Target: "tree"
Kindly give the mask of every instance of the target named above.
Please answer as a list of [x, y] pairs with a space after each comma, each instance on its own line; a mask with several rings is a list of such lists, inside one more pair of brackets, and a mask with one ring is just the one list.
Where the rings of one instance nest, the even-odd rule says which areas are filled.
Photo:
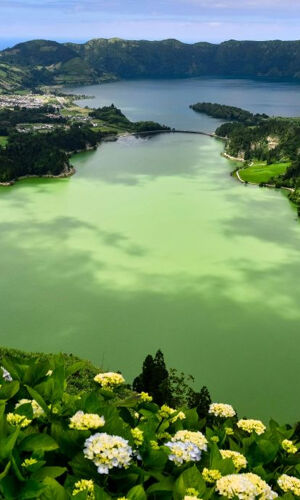
[[143, 364], [142, 372], [133, 382], [133, 389], [138, 392], [146, 392], [153, 397], [153, 401], [159, 405], [166, 404], [170, 404], [172, 400], [172, 395], [170, 386], [169, 373], [166, 367], [163, 354], [161, 350], [158, 350], [154, 358], [150, 355], [147, 356]]
[[190, 408], [196, 408], [199, 418], [207, 418], [208, 416], [209, 407], [212, 401], [210, 395], [210, 394], [206, 386], [203, 386], [198, 394], [196, 391], [191, 390], [190, 393], [188, 400], [188, 404]]
[[153, 401], [161, 406], [163, 404], [167, 404], [175, 408], [185, 407], [192, 408], [196, 408], [200, 419], [208, 416], [209, 405], [211, 404], [211, 398], [208, 389], [204, 386], [198, 393], [191, 388], [190, 384], [194, 382], [194, 378], [190, 375], [187, 375], [174, 369], [167, 370], [163, 354], [159, 349], [154, 358], [149, 354], [145, 359], [143, 364], [142, 373], [133, 381], [133, 389], [138, 392], [147, 392], [153, 397]]

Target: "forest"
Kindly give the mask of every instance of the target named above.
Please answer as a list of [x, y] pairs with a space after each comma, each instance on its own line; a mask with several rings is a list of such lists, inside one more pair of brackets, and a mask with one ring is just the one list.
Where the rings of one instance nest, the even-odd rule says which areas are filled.
[[219, 103], [202, 102], [190, 105], [190, 109], [192, 109], [197, 112], [206, 114], [209, 116], [220, 119], [231, 120], [249, 125], [253, 125], [257, 124], [263, 120], [269, 118], [267, 114], [254, 114], [246, 110], [237, 107], [218, 104]]

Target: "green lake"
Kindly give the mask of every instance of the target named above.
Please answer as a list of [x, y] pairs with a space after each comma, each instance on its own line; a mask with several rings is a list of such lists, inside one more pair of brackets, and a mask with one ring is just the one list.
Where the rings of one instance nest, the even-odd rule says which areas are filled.
[[[74, 156], [73, 162], [78, 172], [72, 178], [59, 180], [26, 180], [0, 190], [0, 290], [1, 344], [22, 349], [71, 352], [89, 359], [106, 369], [121, 370], [129, 381], [139, 372], [145, 355], [162, 348], [169, 366], [194, 375], [197, 388], [207, 384], [214, 400], [233, 404], [241, 416], [264, 418], [271, 416], [284, 422], [299, 419], [300, 277], [300, 223], [284, 192], [241, 185], [229, 175], [235, 165], [222, 157], [223, 143], [208, 137], [188, 134], [162, 134], [149, 139], [123, 138], [113, 143], [104, 143], [95, 151]], [[165, 110], [169, 117], [165, 123], [186, 128], [212, 130], [218, 122], [186, 110], [186, 103], [212, 99], [211, 93], [215, 84], [219, 90], [214, 100], [255, 110], [288, 115], [298, 108], [293, 102], [300, 102], [300, 86], [243, 81], [231, 83], [227, 80], [188, 80], [172, 82], [120, 82], [96, 87], [75, 89], [97, 97], [88, 105], [127, 102], [127, 115], [133, 119], [153, 119]]]

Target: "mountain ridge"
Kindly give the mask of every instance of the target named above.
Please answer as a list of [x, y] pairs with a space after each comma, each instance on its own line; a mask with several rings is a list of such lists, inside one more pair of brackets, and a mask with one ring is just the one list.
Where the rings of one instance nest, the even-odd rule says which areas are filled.
[[[21, 88], [27, 89], [42, 85], [88, 84], [115, 79], [148, 78], [181, 78], [207, 76], [241, 78], [284, 79], [300, 83], [300, 41], [283, 41], [279, 40], [263, 41], [247, 41], [230, 40], [217, 44], [206, 42], [199, 42], [188, 44], [175, 39], [167, 39], [159, 41], [96, 38], [80, 44], [72, 42], [61, 43], [49, 40], [33, 40], [19, 43], [13, 47], [0, 51], [0, 65], [6, 68], [6, 85], [1, 84], [1, 69], [0, 73], [0, 91], [17, 90]], [[15, 75], [17, 71], [20, 77], [17, 85], [10, 81], [9, 73]]]

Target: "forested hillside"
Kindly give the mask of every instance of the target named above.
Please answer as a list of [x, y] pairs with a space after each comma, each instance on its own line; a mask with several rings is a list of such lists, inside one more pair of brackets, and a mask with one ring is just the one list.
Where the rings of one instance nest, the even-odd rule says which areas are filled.
[[216, 76], [276, 78], [300, 81], [300, 41], [236, 41], [232, 40], [218, 44], [202, 42], [194, 44], [186, 44], [174, 39], [159, 41], [131, 41], [114, 38], [105, 40], [100, 38], [81, 44], [69, 43], [63, 44], [45, 40], [36, 40], [19, 44], [0, 53], [0, 64], [4, 64], [11, 68], [12, 74], [6, 74], [6, 84], [2, 82], [0, 70], [0, 90], [5, 91], [18, 86], [19, 82], [15, 82], [16, 72], [21, 71], [20, 79], [25, 89], [41, 84], [90, 83], [119, 78], [165, 78], [192, 77], [208, 75]]

